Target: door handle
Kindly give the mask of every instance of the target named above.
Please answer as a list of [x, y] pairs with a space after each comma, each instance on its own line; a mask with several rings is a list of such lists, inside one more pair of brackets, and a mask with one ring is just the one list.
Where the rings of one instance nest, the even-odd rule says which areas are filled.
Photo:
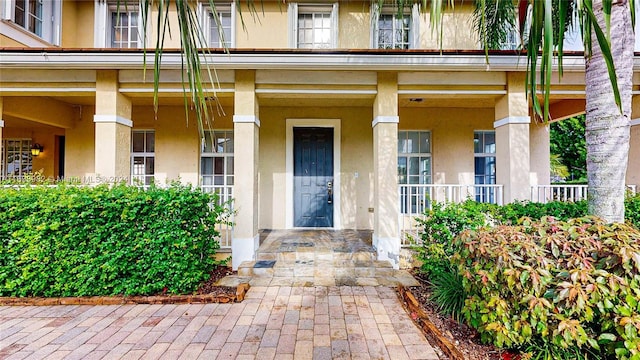
[[332, 192], [333, 187], [333, 183], [332, 181], [328, 181], [327, 184], [327, 192], [328, 196], [327, 201], [328, 204], [332, 204], [333, 200], [333, 190]]

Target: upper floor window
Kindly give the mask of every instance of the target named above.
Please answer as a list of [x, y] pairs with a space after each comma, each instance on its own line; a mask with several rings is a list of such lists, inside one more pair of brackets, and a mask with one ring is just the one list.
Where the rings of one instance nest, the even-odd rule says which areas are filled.
[[[0, 12], [2, 19], [10, 20], [14, 24], [35, 35], [45, 41], [52, 44], [59, 44], [60, 31], [59, 30], [60, 26], [61, 0], [4, 0]], [[24, 35], [7, 28], [3, 27], [0, 33], [26, 45], [33, 46], [43, 45], [34, 43], [33, 40], [29, 41]]]
[[324, 5], [322, 4], [305, 5], [294, 3], [289, 3], [289, 9], [290, 25], [291, 33], [290, 42], [292, 47], [310, 49], [328, 49], [337, 47], [338, 27], [337, 23], [338, 13], [338, 2]]
[[98, 48], [140, 48], [143, 44], [143, 24], [137, 0], [95, 0], [94, 45]]
[[199, 3], [199, 14], [201, 21], [201, 26], [204, 33], [205, 39], [208, 47], [214, 48], [235, 47], [235, 3], [214, 3], [214, 7], [210, 7], [208, 1], [203, 3]]
[[377, 4], [372, 4], [373, 27], [372, 28], [372, 47], [380, 49], [406, 49], [418, 47], [419, 21], [419, 5], [415, 4], [400, 11], [397, 7], [389, 6], [384, 6], [381, 10]]
[[110, 33], [110, 47], [115, 48], [136, 48], [140, 47], [139, 27], [140, 27], [138, 6], [122, 4], [110, 5], [109, 14], [110, 12], [110, 21], [109, 25]]

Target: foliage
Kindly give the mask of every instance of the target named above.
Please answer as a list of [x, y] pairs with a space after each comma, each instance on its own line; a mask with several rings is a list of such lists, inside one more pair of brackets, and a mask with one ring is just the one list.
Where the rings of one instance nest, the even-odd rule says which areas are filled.
[[513, 1], [482, 0], [475, 0], [475, 6], [473, 20], [473, 25], [476, 32], [479, 36], [480, 41], [483, 46], [488, 49], [500, 49], [507, 40], [509, 33], [513, 32], [516, 28], [516, 9]]
[[550, 170], [552, 178], [563, 179], [567, 178], [570, 174], [567, 166], [563, 164], [563, 160], [559, 154], [550, 154]]
[[123, 185], [88, 187], [62, 185], [56, 186], [17, 187], [0, 189], [0, 296], [64, 296], [153, 294], [165, 291], [169, 293], [186, 293], [194, 291], [199, 283], [206, 279], [216, 263], [213, 256], [219, 247], [215, 225], [226, 211], [209, 195], [175, 183], [165, 189], [152, 187], [146, 190]]
[[553, 201], [546, 203], [540, 203], [524, 201], [520, 202], [515, 202], [496, 208], [494, 215], [497, 221], [503, 224], [516, 224], [521, 217], [529, 217], [533, 219], [540, 219], [545, 216], [551, 216], [559, 220], [566, 220], [587, 215], [587, 201], [581, 201], [573, 202]]
[[478, 329], [483, 339], [501, 347], [522, 346], [538, 339], [562, 348], [577, 347], [603, 353], [606, 358], [640, 358], [640, 337], [637, 332], [640, 327], [640, 231], [624, 224], [606, 224], [595, 217], [585, 217], [562, 222], [545, 216], [539, 223], [526, 218], [517, 226], [503, 226], [464, 232], [454, 241], [455, 255], [451, 258], [463, 277], [464, 288], [468, 295], [463, 314], [469, 324]]
[[490, 220], [485, 214], [495, 206], [468, 200], [461, 204], [452, 203], [447, 204], [433, 203], [432, 207], [426, 214], [424, 219], [420, 218], [416, 219], [420, 228], [421, 245], [415, 248], [422, 263], [421, 271], [427, 274], [433, 274], [446, 272], [450, 269], [449, 257], [453, 255], [452, 240], [465, 229], [476, 228], [488, 224]]
[[603, 355], [600, 351], [588, 348], [581, 348], [577, 346], [562, 347], [549, 342], [546, 342], [539, 338], [536, 338], [525, 346], [520, 351], [528, 355], [525, 358], [532, 360], [579, 360], [602, 359]]
[[550, 152], [560, 157], [561, 163], [565, 165], [569, 171], [568, 179], [576, 181], [586, 182], [586, 154], [585, 121], [585, 116], [581, 115], [576, 117], [570, 118], [555, 122], [550, 124]]
[[634, 226], [638, 229], [640, 229], [640, 193], [636, 193], [636, 194], [632, 196], [628, 196], [625, 200], [625, 220], [630, 224]]
[[450, 316], [459, 321], [461, 318], [462, 311], [466, 298], [466, 294], [463, 285], [463, 280], [462, 278], [456, 269], [450, 269], [449, 271], [439, 272], [433, 275], [431, 281], [433, 293], [431, 298], [442, 313]]

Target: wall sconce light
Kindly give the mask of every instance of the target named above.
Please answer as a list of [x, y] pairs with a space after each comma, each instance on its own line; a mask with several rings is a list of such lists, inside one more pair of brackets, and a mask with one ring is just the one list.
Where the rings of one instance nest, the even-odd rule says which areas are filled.
[[34, 143], [31, 148], [31, 152], [32, 156], [36, 157], [37, 156], [43, 151], [43, 146], [37, 143]]

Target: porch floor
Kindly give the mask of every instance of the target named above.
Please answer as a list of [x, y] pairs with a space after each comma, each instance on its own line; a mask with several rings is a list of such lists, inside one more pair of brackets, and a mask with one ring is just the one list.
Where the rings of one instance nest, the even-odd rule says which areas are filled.
[[396, 286], [400, 284], [407, 286], [418, 285], [417, 281], [405, 270], [395, 270], [388, 261], [376, 260], [376, 251], [371, 244], [372, 232], [353, 230], [262, 230], [260, 234], [260, 244], [256, 261], [243, 262], [238, 269], [238, 274], [221, 279], [218, 284], [225, 286], [236, 286], [240, 283], [247, 282], [253, 286]]

